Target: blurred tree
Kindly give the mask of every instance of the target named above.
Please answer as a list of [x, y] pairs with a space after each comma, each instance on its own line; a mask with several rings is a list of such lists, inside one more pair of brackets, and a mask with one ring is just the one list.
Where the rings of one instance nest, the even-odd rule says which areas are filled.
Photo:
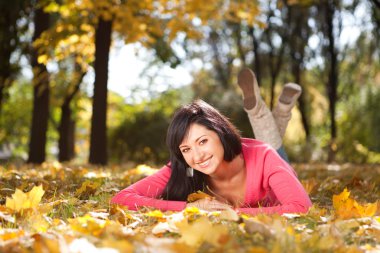
[[100, 164], [104, 165], [107, 164], [106, 120], [107, 104], [107, 92], [108, 70], [108, 65], [109, 53], [111, 42], [112, 20], [106, 20], [100, 16], [95, 35], [95, 61], [94, 65], [95, 73], [94, 91], [93, 100], [93, 111], [91, 123], [90, 153], [89, 162], [93, 164]]
[[336, 104], [338, 100], [338, 96], [337, 92], [339, 81], [339, 62], [338, 57], [339, 51], [337, 45], [339, 36], [340, 36], [342, 25], [340, 10], [341, 5], [340, 0], [324, 0], [319, 5], [319, 14], [322, 19], [319, 24], [321, 25], [321, 31], [324, 37], [322, 46], [323, 48], [322, 52], [325, 59], [324, 62], [325, 68], [328, 78], [326, 83], [327, 95], [329, 102], [330, 133], [330, 141], [328, 147], [328, 162], [334, 162], [337, 149], [336, 140], [337, 135], [336, 114]]
[[[264, 34], [263, 39], [268, 48], [266, 53], [267, 63], [270, 81], [270, 97], [269, 108], [273, 109], [275, 97], [275, 86], [281, 70], [283, 63], [285, 47], [288, 41], [288, 36], [287, 29], [284, 29], [285, 17], [288, 13], [287, 8], [283, 8], [279, 10], [275, 4], [276, 2], [269, 1], [267, 5], [268, 10], [266, 16], [266, 22], [267, 26], [264, 30]], [[275, 12], [279, 12], [279, 14], [275, 16]]]
[[377, 53], [378, 55], [378, 59], [380, 59], [380, 47], [378, 46], [380, 43], [380, 0], [372, 0], [371, 2], [373, 6], [372, 5], [373, 8], [371, 10], [371, 16], [373, 24], [373, 32], [375, 36], [374, 42], [373, 45], [371, 45]]
[[[33, 47], [31, 59], [31, 63], [33, 70], [34, 77], [33, 78], [34, 95], [33, 104], [33, 112], [30, 136], [29, 151], [28, 163], [41, 163], [45, 161], [46, 153], [46, 135], [48, 126], [49, 108], [49, 98], [50, 94], [49, 79], [49, 75], [45, 65], [38, 62], [39, 53], [37, 47]], [[49, 28], [49, 14], [43, 11], [42, 1], [37, 1], [34, 6], [34, 29], [33, 42], [40, 38], [41, 34]]]
[[73, 88], [67, 91], [66, 95], [64, 96], [63, 101], [61, 105], [61, 117], [60, 122], [58, 127], [59, 135], [59, 140], [58, 144], [59, 152], [58, 158], [60, 162], [69, 161], [74, 158], [75, 154], [75, 128], [76, 122], [73, 118], [72, 113], [73, 115], [72, 102], [73, 100], [80, 90], [80, 86], [84, 77], [86, 73], [81, 69], [80, 64], [74, 63], [75, 67], [74, 73], [72, 74], [71, 83], [70, 83]]
[[16, 0], [14, 1], [0, 1], [0, 11], [2, 14], [0, 18], [0, 91], [0, 123], [1, 121], [2, 108], [4, 101], [4, 97], [6, 97], [7, 90], [15, 79], [20, 70], [19, 62], [11, 59], [12, 55], [14, 57], [16, 51], [19, 51], [21, 56], [26, 50], [26, 43], [21, 40], [26, 31], [30, 12], [30, 1], [24, 0]]
[[[308, 49], [308, 42], [313, 32], [308, 21], [312, 16], [311, 11], [314, 6], [309, 4], [295, 4], [289, 5], [285, 4], [288, 13], [286, 17], [285, 22], [287, 25], [288, 34], [286, 43], [289, 62], [288, 66], [289, 66], [292, 77], [292, 81], [300, 85], [304, 89], [298, 100], [299, 106], [299, 110], [301, 114], [301, 120], [303, 128], [305, 132], [306, 142], [309, 143], [311, 138], [310, 115], [310, 110], [307, 85], [304, 82], [303, 76], [306, 70], [306, 66], [305, 66], [310, 59], [310, 49]], [[309, 51], [309, 58], [307, 55], [307, 51]]]
[[73, 116], [73, 111], [77, 110], [72, 102], [80, 90], [80, 86], [85, 75], [93, 62], [95, 49], [93, 44], [94, 28], [95, 19], [88, 9], [88, 5], [81, 4], [79, 5], [72, 1], [67, 1], [61, 5], [56, 2], [52, 1], [43, 9], [56, 18], [56, 22], [49, 30], [42, 34], [40, 39], [35, 44], [40, 48], [38, 61], [46, 65], [49, 63], [56, 66], [56, 70], [51, 72], [51, 84], [53, 95], [51, 102], [52, 106], [59, 106], [61, 112], [59, 122], [54, 124], [59, 133], [58, 147], [59, 149], [58, 157], [59, 161], [67, 161], [74, 158], [75, 140], [75, 128], [76, 122]]

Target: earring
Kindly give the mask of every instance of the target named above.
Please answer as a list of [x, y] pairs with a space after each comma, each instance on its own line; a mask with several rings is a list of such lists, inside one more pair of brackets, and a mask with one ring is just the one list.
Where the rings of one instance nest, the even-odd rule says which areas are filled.
[[193, 177], [194, 173], [194, 169], [191, 167], [187, 167], [186, 169], [186, 173], [187, 177]]

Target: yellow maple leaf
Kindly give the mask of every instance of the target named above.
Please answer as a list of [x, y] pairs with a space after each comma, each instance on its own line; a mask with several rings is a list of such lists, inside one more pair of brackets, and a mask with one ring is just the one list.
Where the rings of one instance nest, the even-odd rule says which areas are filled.
[[146, 216], [158, 218], [163, 218], [164, 216], [164, 214], [159, 210], [155, 210], [151, 211], [147, 213], [146, 212]]
[[37, 207], [39, 204], [45, 192], [42, 187], [42, 185], [38, 186], [34, 186], [32, 190], [29, 192], [25, 193], [18, 189], [17, 188], [14, 194], [12, 194], [12, 198], [7, 197], [6, 200], [6, 207], [7, 207], [14, 211], [18, 212], [24, 209], [33, 208]]
[[71, 219], [68, 219], [68, 221], [72, 230], [85, 234], [89, 234], [95, 236], [99, 236], [110, 221], [108, 220], [104, 221], [104, 220], [92, 217], [88, 214], [84, 216]]
[[377, 204], [376, 202], [371, 204], [371, 203], [361, 205], [355, 200], [349, 197], [350, 196], [350, 192], [345, 188], [343, 192], [338, 195], [334, 195], [333, 198], [333, 206], [335, 210], [336, 216], [343, 219], [350, 218], [367, 217], [374, 216], [377, 210]]
[[187, 198], [187, 201], [190, 202], [194, 202], [201, 199], [207, 198], [212, 199], [213, 197], [208, 194], [201, 191], [197, 191], [197, 192], [189, 194]]

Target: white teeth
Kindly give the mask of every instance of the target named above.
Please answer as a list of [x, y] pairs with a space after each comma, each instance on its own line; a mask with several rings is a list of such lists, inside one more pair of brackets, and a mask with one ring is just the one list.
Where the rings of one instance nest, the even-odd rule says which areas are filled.
[[200, 165], [198, 166], [204, 167], [208, 165], [210, 160], [211, 159], [206, 160], [205, 162], [197, 164]]

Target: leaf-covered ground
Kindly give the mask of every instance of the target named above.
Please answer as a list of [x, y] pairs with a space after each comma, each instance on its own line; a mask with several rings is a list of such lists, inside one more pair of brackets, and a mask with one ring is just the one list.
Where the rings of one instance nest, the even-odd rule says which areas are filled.
[[307, 215], [261, 215], [252, 217], [244, 215], [238, 215], [232, 210], [221, 212], [204, 212], [194, 208], [178, 212], [162, 212], [150, 209], [141, 210], [134, 212], [119, 206], [110, 206], [109, 199], [118, 191], [154, 171], [145, 165], [133, 169], [120, 166], [101, 168], [70, 166], [53, 163], [40, 166], [25, 166], [17, 167], [10, 165], [0, 168], [0, 252], [380, 252], [380, 166], [359, 166], [296, 165], [299, 177], [310, 195], [314, 205]]

